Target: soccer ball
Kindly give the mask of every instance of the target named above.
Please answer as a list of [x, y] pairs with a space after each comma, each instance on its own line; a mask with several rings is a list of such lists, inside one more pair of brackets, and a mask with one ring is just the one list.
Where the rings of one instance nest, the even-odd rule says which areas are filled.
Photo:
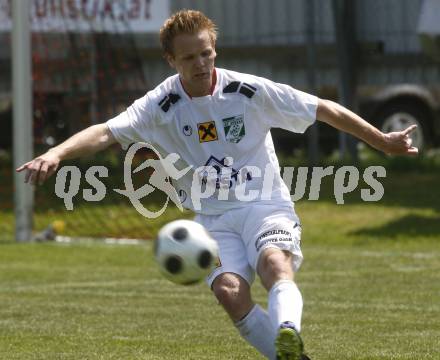
[[208, 275], [215, 266], [218, 258], [218, 249], [217, 244], [204, 227], [200, 224], [196, 222], [188, 220], [177, 220], [169, 223], [162, 227], [159, 232], [155, 244], [155, 257], [161, 271], [166, 278], [175, 283], [185, 285], [193, 284], [198, 282]]

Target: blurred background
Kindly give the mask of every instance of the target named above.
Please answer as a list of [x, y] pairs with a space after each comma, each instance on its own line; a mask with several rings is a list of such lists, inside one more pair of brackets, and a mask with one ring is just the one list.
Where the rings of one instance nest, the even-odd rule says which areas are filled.
[[[305, 166], [347, 163], [361, 165], [382, 164], [395, 171], [439, 173], [440, 112], [440, 30], [435, 16], [439, 1], [407, 0], [335, 0], [331, 1], [307, 0], [140, 0], [98, 1], [30, 0], [32, 59], [32, 106], [33, 152], [38, 155], [85, 127], [105, 121], [117, 114], [173, 73], [161, 56], [158, 39], [158, 28], [170, 14], [182, 8], [199, 9], [216, 22], [220, 33], [217, 45], [217, 66], [265, 77], [343, 104], [386, 132], [399, 130], [413, 124], [419, 125], [413, 136], [414, 144], [421, 149], [422, 155], [415, 160], [385, 158], [321, 123], [311, 127], [303, 137], [276, 129], [272, 133], [283, 165]], [[54, 195], [54, 180], [36, 189], [33, 214], [33, 231], [39, 233], [56, 220], [65, 221], [65, 233], [73, 236], [151, 238], [156, 227], [181, 214], [171, 209], [157, 222], [148, 221], [135, 212], [128, 200], [110, 190], [123, 187], [122, 164], [125, 155], [117, 145], [111, 150], [90, 159], [72, 162], [84, 171], [91, 165], [103, 165], [109, 168], [109, 177], [103, 180], [107, 187], [107, 195], [100, 204], [86, 203], [79, 194], [74, 200], [75, 210], [69, 213], [65, 208], [63, 201]], [[11, 30], [11, 1], [0, 0], [0, 231], [5, 239], [14, 239], [13, 144]], [[90, 186], [82, 183], [81, 189]]]

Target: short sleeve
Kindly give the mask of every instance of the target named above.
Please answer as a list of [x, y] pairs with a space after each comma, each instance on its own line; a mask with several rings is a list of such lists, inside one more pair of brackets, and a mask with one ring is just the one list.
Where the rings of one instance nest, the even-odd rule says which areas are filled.
[[147, 94], [143, 97], [137, 100], [123, 112], [106, 122], [107, 126], [114, 136], [124, 149], [127, 149], [130, 144], [137, 142], [153, 142], [152, 138], [154, 125], [153, 121], [154, 115], [151, 102]]
[[295, 89], [287, 85], [273, 82], [265, 79], [263, 82], [262, 92], [261, 96], [265, 114], [265, 121], [269, 127], [280, 128], [297, 133], [303, 133], [309, 126], [313, 124], [316, 119], [316, 114], [318, 103], [318, 97]]

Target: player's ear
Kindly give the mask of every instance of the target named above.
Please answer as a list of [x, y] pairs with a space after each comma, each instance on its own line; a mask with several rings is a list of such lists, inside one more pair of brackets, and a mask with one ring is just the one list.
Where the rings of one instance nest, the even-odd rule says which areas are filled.
[[165, 53], [165, 58], [169, 65], [174, 69], [176, 68], [175, 65], [175, 59], [173, 55], [168, 53], [166, 55]]
[[213, 50], [214, 58], [217, 56], [216, 49], [216, 39], [212, 37], [211, 38], [211, 45]]

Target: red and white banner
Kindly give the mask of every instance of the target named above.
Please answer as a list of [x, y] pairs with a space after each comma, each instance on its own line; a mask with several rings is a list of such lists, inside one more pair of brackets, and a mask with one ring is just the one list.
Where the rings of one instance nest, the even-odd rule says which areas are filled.
[[93, 32], [134, 32], [138, 33], [153, 32], [158, 32], [164, 21], [170, 14], [169, 0], [0, 0], [0, 31], [11, 31], [11, 15], [12, 1], [28, 1], [31, 8], [32, 31], [37, 32]]

